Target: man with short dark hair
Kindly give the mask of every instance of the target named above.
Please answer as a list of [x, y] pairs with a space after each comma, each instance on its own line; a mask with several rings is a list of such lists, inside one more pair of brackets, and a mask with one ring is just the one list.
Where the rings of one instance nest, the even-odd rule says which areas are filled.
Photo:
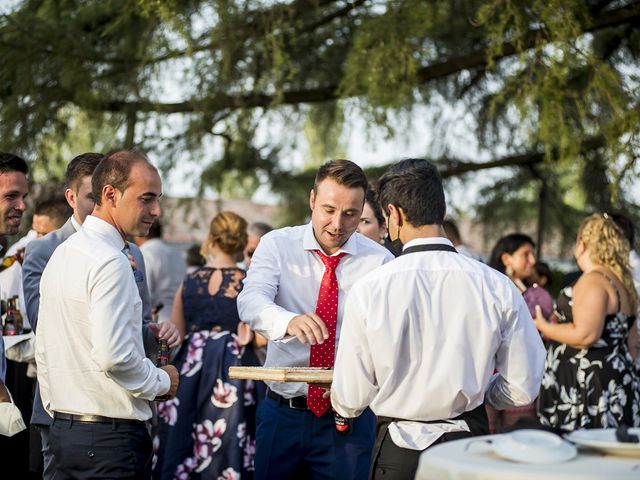
[[262, 237], [266, 234], [273, 230], [272, 226], [263, 222], [255, 222], [250, 224], [247, 230], [248, 235], [247, 244], [244, 250], [244, 262], [246, 269], [250, 268], [251, 259]]
[[54, 417], [49, 432], [50, 447], [55, 460], [56, 474], [68, 478], [149, 478], [151, 471], [151, 439], [145, 422], [153, 416], [148, 401], [163, 395], [175, 396], [178, 383], [178, 372], [172, 365], [158, 368], [145, 356], [140, 330], [142, 326], [142, 303], [136, 287], [136, 277], [126, 253], [126, 235], [144, 236], [160, 213], [161, 180], [156, 169], [140, 153], [124, 151], [112, 153], [98, 164], [92, 178], [92, 189], [96, 203], [93, 213], [86, 218], [80, 230], [60, 245], [53, 253], [42, 274], [39, 318], [36, 336], [36, 361], [43, 405]]
[[[28, 193], [28, 185], [27, 180], [28, 166], [25, 160], [14, 154], [0, 152], [0, 238], [18, 233], [23, 214], [26, 208], [25, 199]], [[21, 469], [28, 443], [28, 433], [22, 431], [20, 439], [16, 436], [9, 438], [0, 436], [0, 449], [3, 459], [12, 459], [16, 461], [13, 472], [19, 475], [26, 473]], [[12, 378], [6, 379], [7, 368], [5, 356], [4, 341], [0, 338], [0, 402], [10, 402], [9, 392], [5, 386], [6, 381], [9, 388], [15, 392], [16, 388], [10, 382]], [[14, 378], [18, 382], [21, 378]]]
[[[336, 343], [339, 339], [344, 301], [352, 283], [393, 257], [385, 248], [356, 233], [364, 203], [368, 181], [359, 166], [346, 160], [327, 161], [318, 171], [314, 186], [310, 193], [311, 224], [275, 230], [263, 236], [254, 254], [238, 303], [239, 316], [255, 330], [269, 339], [265, 366], [306, 366], [332, 368]], [[351, 434], [345, 435], [338, 433], [328, 395], [321, 387], [304, 383], [285, 383], [267, 382], [269, 390], [257, 413], [255, 472], [257, 479], [286, 478], [310, 478], [363, 479], [367, 477], [374, 437], [374, 418], [370, 411], [355, 421]]]
[[409, 159], [392, 166], [380, 180], [380, 202], [388, 219], [390, 238], [404, 244], [402, 255], [360, 279], [351, 289], [345, 308], [343, 330], [337, 353], [331, 396], [334, 409], [344, 417], [357, 417], [368, 405], [378, 417], [377, 439], [372, 461], [372, 478], [406, 479], [415, 477], [420, 452], [435, 443], [489, 432], [484, 401], [498, 408], [529, 404], [536, 398], [541, 382], [545, 351], [522, 296], [509, 279], [481, 263], [459, 254], [444, 234], [442, 223], [445, 212], [445, 199], [440, 177], [435, 166], [424, 160]]
[[[25, 160], [15, 154], [0, 152], [0, 236], [6, 236], [15, 235], [19, 230], [23, 214], [26, 208], [25, 199], [28, 194], [28, 186], [26, 176], [28, 172], [28, 166]], [[0, 341], [0, 401], [8, 401], [8, 395], [5, 394], [4, 384], [6, 371], [6, 365], [4, 353], [4, 343]]]
[[41, 237], [61, 227], [66, 222], [73, 211], [67, 202], [64, 198], [54, 198], [42, 202], [35, 206], [32, 223], [32, 229], [36, 232], [37, 238]]

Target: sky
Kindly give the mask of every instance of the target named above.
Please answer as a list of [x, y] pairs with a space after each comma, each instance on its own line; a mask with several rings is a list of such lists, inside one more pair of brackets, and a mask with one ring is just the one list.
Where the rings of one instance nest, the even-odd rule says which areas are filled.
[[[405, 158], [437, 157], [443, 154], [445, 148], [449, 154], [467, 161], [489, 160], [492, 156], [480, 152], [473, 132], [470, 120], [461, 108], [444, 107], [442, 117], [446, 117], [442, 127], [436, 132], [428, 120], [430, 115], [428, 106], [416, 108], [407, 123], [408, 128], [391, 138], [386, 138], [382, 130], [367, 130], [364, 119], [353, 111], [346, 113], [344, 137], [346, 146], [346, 158], [355, 162], [363, 168], [386, 164]], [[473, 179], [464, 184], [454, 179], [449, 181], [446, 186], [449, 209], [460, 214], [470, 213], [477, 198], [479, 190], [506, 173], [504, 169], [474, 175]], [[166, 195], [182, 197], [195, 195], [203, 165], [199, 162], [185, 158], [177, 162], [177, 166], [164, 177]], [[302, 130], [298, 134], [298, 148], [292, 151], [283, 159], [283, 163], [292, 168], [302, 168], [307, 154], [306, 142]], [[264, 186], [256, 191], [253, 200], [259, 203], [275, 204], [279, 199], [269, 191], [268, 186]], [[258, 142], [281, 134], [278, 126], [271, 123], [262, 132], [258, 132]], [[205, 192], [205, 196], [212, 198], [216, 196], [211, 192]], [[439, 136], [438, 141], [434, 143], [434, 136]], [[211, 152], [214, 157], [220, 152]]]

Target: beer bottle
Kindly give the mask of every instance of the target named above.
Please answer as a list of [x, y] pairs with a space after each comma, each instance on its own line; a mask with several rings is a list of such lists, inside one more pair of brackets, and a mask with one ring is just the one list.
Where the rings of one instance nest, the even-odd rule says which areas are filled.
[[7, 301], [7, 311], [4, 322], [3, 333], [4, 336], [12, 336], [18, 334], [15, 320], [15, 299], [10, 297]]
[[[163, 367], [169, 365], [169, 349], [167, 340], [159, 339], [159, 346], [157, 359], [156, 366], [159, 367]], [[171, 397], [168, 395], [162, 395], [157, 397], [156, 396], [156, 401], [162, 401], [167, 400]]]
[[24, 322], [23, 317], [19, 308], [19, 299], [18, 295], [13, 296], [14, 304], [13, 302], [14, 310], [14, 320], [16, 328], [17, 333], [20, 334], [24, 333]]
[[167, 340], [159, 339], [159, 347], [157, 361], [157, 366], [162, 367], [168, 365], [169, 355], [169, 349]]
[[346, 418], [334, 411], [334, 415], [335, 427], [338, 433], [342, 435], [348, 435], [352, 432], [353, 428], [353, 418]]

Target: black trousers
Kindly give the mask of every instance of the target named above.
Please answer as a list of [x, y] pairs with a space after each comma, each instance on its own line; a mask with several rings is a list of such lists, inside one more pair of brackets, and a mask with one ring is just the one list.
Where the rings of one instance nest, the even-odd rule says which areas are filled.
[[[423, 451], [402, 448], [395, 445], [388, 432], [389, 424], [400, 419], [384, 417], [378, 417], [376, 442], [372, 454], [372, 463], [370, 473], [370, 479], [377, 480], [412, 480], [415, 476], [418, 466], [420, 456]], [[435, 442], [429, 448], [448, 441], [489, 434], [488, 422], [484, 404], [455, 418], [465, 420], [471, 431], [451, 432], [445, 433]]]
[[[414, 479], [418, 466], [420, 456], [424, 450], [414, 450], [398, 447], [392, 440], [386, 428], [377, 457], [372, 464], [371, 478], [377, 480], [410, 480]], [[429, 448], [448, 441], [461, 439], [473, 436], [470, 432], [462, 431], [464, 432], [452, 432], [443, 434], [437, 441], [432, 444]]]
[[[16, 479], [37, 479], [41, 477], [36, 472], [30, 472], [30, 441], [31, 433], [29, 427], [27, 429], [11, 437], [0, 436], [0, 461], [5, 462], [11, 460], [11, 470]], [[7, 360], [7, 367], [5, 384], [11, 393], [15, 403], [22, 415], [24, 422], [28, 426], [31, 417], [35, 380], [25, 375], [29, 364]]]
[[123, 423], [115, 421], [111, 423], [86, 423], [55, 418], [50, 430], [50, 448], [54, 458], [56, 474], [56, 479], [147, 479], [151, 478], [152, 442], [148, 431], [144, 422], [132, 423]]

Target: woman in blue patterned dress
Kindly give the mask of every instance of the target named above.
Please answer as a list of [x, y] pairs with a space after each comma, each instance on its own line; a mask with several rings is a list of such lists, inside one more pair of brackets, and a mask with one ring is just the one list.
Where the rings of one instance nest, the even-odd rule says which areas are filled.
[[629, 245], [618, 226], [605, 214], [594, 214], [586, 219], [580, 227], [575, 248], [576, 261], [583, 273], [574, 286], [565, 288], [557, 299], [557, 323], [548, 323], [540, 311], [535, 318], [536, 325], [549, 341], [542, 385], [538, 401], [538, 417], [542, 424], [565, 431], [587, 428], [612, 428], [622, 425], [640, 427], [640, 380], [628, 348], [629, 334], [634, 325], [637, 297], [629, 266]]
[[236, 259], [241, 256], [247, 240], [247, 222], [233, 212], [222, 212], [213, 219], [205, 246], [209, 259], [206, 265], [187, 275], [176, 296], [171, 319], [186, 338], [174, 362], [180, 373], [180, 382], [176, 398], [158, 404], [159, 435], [154, 440], [155, 457], [154, 479], [222, 479], [226, 480], [252, 478], [255, 446], [255, 418], [256, 398], [254, 382], [229, 379], [228, 372], [230, 366], [258, 364], [251, 348], [244, 348], [252, 339], [250, 328], [239, 321], [236, 303], [246, 272], [236, 266]]

